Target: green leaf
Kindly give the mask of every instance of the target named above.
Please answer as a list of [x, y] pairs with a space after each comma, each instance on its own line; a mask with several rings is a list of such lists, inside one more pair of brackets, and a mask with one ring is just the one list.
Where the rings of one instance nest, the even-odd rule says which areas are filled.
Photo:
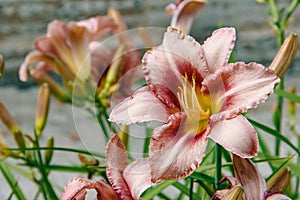
[[286, 91], [280, 89], [276, 89], [274, 90], [276, 94], [292, 101], [298, 103], [300, 103], [300, 96], [296, 95]]
[[19, 187], [17, 183], [17, 182], [7, 166], [5, 162], [1, 161], [0, 162], [0, 169], [3, 175], [10, 186], [13, 192], [19, 200], [26, 200], [26, 199], [22, 191]]
[[[175, 187], [180, 190], [180, 191], [188, 196], [190, 196], [190, 189], [188, 188], [184, 185], [178, 182], [174, 182], [173, 185]], [[192, 194], [193, 198], [194, 199], [198, 199], [198, 196], [194, 193]]]
[[213, 184], [215, 183], [215, 181], [214, 177], [198, 172], [196, 172], [196, 171], [192, 173], [189, 177], [194, 179], [198, 181], [205, 182], [207, 182]]
[[171, 185], [175, 182], [177, 181], [171, 180], [167, 180], [169, 181], [165, 181], [156, 186], [149, 189], [142, 195], [144, 197], [141, 199], [146, 200], [150, 200], [154, 198], [154, 197], [160, 193], [166, 188]]
[[282, 135], [277, 131], [260, 123], [255, 121], [248, 118], [247, 118], [250, 123], [254, 126], [277, 138], [284, 142], [294, 150], [295, 150], [295, 153], [296, 151], [298, 155], [300, 155], [300, 151], [296, 146], [291, 143], [289, 139]]

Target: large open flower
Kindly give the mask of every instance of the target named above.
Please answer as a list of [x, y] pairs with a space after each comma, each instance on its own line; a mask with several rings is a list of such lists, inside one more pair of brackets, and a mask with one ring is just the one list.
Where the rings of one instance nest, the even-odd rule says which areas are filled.
[[235, 38], [235, 28], [222, 28], [217, 30], [201, 45], [193, 38], [173, 28], [169, 28], [164, 36], [163, 43], [145, 54], [143, 60], [143, 69], [148, 86], [139, 89], [131, 96], [115, 107], [110, 116], [110, 121], [128, 124], [153, 120], [157, 120], [166, 123], [155, 129], [152, 137], [149, 151], [152, 174], [152, 181], [168, 179], [178, 179], [187, 176], [197, 168], [204, 157], [208, 138], [212, 139], [228, 150], [244, 158], [252, 157], [257, 153], [258, 145], [257, 135], [253, 127], [241, 114], [249, 109], [254, 108], [260, 103], [265, 101], [269, 94], [273, 92], [274, 87], [280, 80], [273, 71], [257, 63], [246, 64], [242, 62], [228, 63], [229, 57], [234, 46]]

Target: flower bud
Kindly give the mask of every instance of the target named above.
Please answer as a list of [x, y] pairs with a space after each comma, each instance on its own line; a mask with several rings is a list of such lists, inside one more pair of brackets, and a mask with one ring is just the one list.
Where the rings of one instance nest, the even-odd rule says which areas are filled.
[[127, 148], [128, 146], [128, 134], [129, 130], [128, 125], [124, 125], [126, 124], [122, 125], [120, 130], [119, 135], [120, 139]]
[[4, 65], [5, 67], [4, 62], [5, 64], [3, 56], [0, 54], [0, 79], [1, 79], [3, 75], [4, 67]]
[[117, 80], [119, 76], [122, 71], [123, 63], [122, 64], [123, 59], [123, 55], [125, 51], [125, 45], [120, 45], [115, 54], [114, 55], [113, 59], [106, 76], [103, 88], [100, 88], [99, 96], [100, 102], [102, 102], [103, 105], [108, 107], [109, 106], [109, 102], [107, 102], [107, 98], [111, 95], [112, 90], [111, 89]]
[[42, 132], [46, 123], [47, 118], [48, 114], [50, 99], [50, 90], [47, 83], [45, 83], [41, 85], [38, 93], [37, 104], [36, 116], [35, 121], [35, 130], [37, 134], [39, 137]]
[[[294, 129], [296, 125], [296, 103], [294, 101], [290, 101], [288, 102], [289, 112], [289, 122], [291, 129]], [[296, 94], [296, 87], [294, 86], [290, 88], [290, 93], [292, 94]]]
[[[51, 149], [47, 149], [45, 152], [44, 156], [45, 160], [45, 164], [49, 164], [51, 162], [53, 155], [53, 150]], [[45, 145], [49, 148], [55, 147], [54, 146], [54, 139], [55, 138], [51, 137], [47, 140], [47, 145]]]
[[284, 192], [288, 186], [290, 182], [291, 175], [291, 171], [286, 168], [283, 168], [276, 173], [276, 174], [271, 177], [267, 183], [267, 190], [270, 192]]
[[236, 185], [230, 189], [222, 199], [223, 200], [242, 200], [244, 191], [242, 186], [240, 185]]
[[285, 39], [283, 43], [275, 57], [269, 67], [269, 69], [271, 69], [276, 73], [278, 77], [282, 78], [288, 69], [294, 58], [297, 52], [298, 46], [298, 37], [296, 33], [292, 33]]
[[[10, 155], [11, 151], [9, 150], [0, 150], [0, 162], [3, 158], [4, 159]], [[4, 138], [3, 138], [1, 134], [0, 135], [0, 149], [2, 149], [9, 148], [9, 147], [6, 142]]]
[[5, 106], [1, 101], [0, 103], [0, 118], [9, 131], [13, 134], [15, 140], [19, 148], [25, 148], [25, 142], [23, 134], [20, 127], [19, 126], [9, 112]]

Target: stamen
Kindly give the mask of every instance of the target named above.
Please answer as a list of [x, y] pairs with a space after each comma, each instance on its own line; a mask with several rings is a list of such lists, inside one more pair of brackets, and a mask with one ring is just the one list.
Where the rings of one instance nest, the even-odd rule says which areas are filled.
[[202, 98], [205, 98], [205, 95], [201, 93], [200, 89], [197, 87], [196, 82], [196, 78], [194, 74], [193, 74], [192, 78], [192, 82], [191, 84], [188, 82], [188, 78], [186, 74], [185, 76], [182, 80], [182, 85], [183, 86], [179, 87], [180, 92], [176, 94], [178, 98], [182, 107], [188, 118], [195, 120], [201, 120], [208, 119], [210, 115], [210, 110], [209, 105], [210, 103], [208, 101], [208, 105], [202, 105], [201, 104], [202, 101], [198, 101]]

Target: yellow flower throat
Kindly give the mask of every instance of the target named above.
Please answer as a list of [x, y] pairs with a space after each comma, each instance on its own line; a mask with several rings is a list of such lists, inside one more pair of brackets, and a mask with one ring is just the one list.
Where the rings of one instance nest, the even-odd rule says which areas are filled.
[[197, 132], [201, 131], [205, 129], [208, 123], [208, 120], [211, 114], [211, 102], [209, 94], [204, 93], [200, 91], [200, 86], [196, 84], [196, 78], [194, 74], [192, 77], [191, 84], [189, 81], [187, 75], [182, 78], [182, 86], [179, 87], [180, 92], [176, 93], [179, 101], [182, 108], [186, 114], [189, 122], [193, 122], [193, 125], [196, 121], [198, 125]]

